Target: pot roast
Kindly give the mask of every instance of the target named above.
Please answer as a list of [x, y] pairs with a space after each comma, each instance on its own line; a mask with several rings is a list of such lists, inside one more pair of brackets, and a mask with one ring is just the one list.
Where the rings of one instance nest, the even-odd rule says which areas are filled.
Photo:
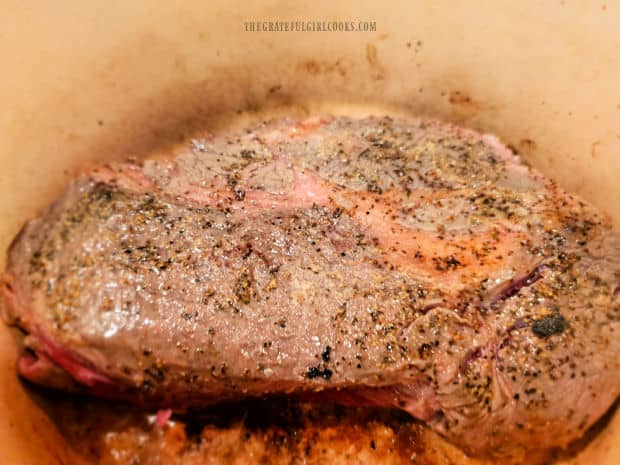
[[78, 179], [41, 215], [28, 223], [11, 245], [3, 289], [7, 319], [28, 333], [18, 367], [21, 376], [38, 384], [179, 411], [217, 403], [277, 394], [301, 399], [403, 409], [472, 454], [518, 459], [532, 450], [563, 446], [582, 435], [620, 395], [620, 235], [612, 230], [608, 219], [586, 202], [566, 192], [521, 161], [495, 138], [432, 120], [332, 117], [275, 121], [221, 135], [200, 137], [170, 158], [98, 166]]

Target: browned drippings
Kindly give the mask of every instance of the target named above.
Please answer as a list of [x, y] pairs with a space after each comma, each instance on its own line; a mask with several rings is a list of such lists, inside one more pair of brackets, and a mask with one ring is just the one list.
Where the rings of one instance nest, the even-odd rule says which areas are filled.
[[[419, 422], [402, 412], [388, 409], [352, 408], [331, 404], [301, 404], [282, 397], [216, 406], [186, 415], [175, 415], [163, 427], [157, 424], [154, 411], [146, 411], [121, 403], [98, 400], [47, 391], [42, 404], [69, 446], [88, 464], [99, 465], [207, 465], [227, 463], [244, 464], [379, 464], [386, 465], [414, 464], [419, 465], [489, 465], [498, 463], [470, 458]], [[613, 414], [613, 409], [582, 438], [564, 451], [554, 453], [548, 464], [578, 455], [604, 428]]]
[[369, 464], [474, 465], [483, 463], [470, 459], [412, 418], [400, 412], [382, 409], [348, 408], [330, 404], [312, 405], [295, 403], [283, 398], [250, 401], [215, 407], [187, 416], [175, 416], [163, 426], [156, 425], [155, 412], [146, 412], [121, 404], [67, 396], [63, 394], [52, 394], [53, 400], [46, 407], [61, 433], [77, 454], [90, 463], [104, 465], [181, 465], [202, 465], [226, 463], [297, 464]]

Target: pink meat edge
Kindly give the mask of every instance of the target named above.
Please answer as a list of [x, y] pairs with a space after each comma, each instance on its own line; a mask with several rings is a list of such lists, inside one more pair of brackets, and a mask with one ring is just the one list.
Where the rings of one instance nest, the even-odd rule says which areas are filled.
[[31, 335], [37, 338], [42, 345], [44, 355], [50, 359], [53, 363], [61, 368], [79, 383], [89, 388], [92, 393], [99, 396], [117, 398], [120, 394], [118, 387], [111, 378], [89, 367], [90, 363], [66, 350], [44, 334], [38, 325], [34, 325]]

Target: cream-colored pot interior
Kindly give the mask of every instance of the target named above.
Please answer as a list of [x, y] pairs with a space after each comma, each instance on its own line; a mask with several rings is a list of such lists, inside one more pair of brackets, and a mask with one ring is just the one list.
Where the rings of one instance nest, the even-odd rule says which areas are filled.
[[[497, 134], [532, 164], [571, 191], [575, 191], [607, 211], [620, 228], [620, 68], [620, 1], [557, 0], [545, 2], [500, 1], [488, 2], [421, 1], [342, 3], [315, 0], [294, 6], [284, 0], [249, 3], [218, 1], [156, 2], [139, 1], [129, 2], [15, 2], [5, 0], [0, 8], [0, 248], [3, 252], [24, 221], [52, 200], [75, 173], [91, 162], [142, 155], [161, 150], [196, 131], [272, 114], [347, 113], [413, 113], [438, 117]], [[41, 409], [41, 400], [25, 389], [15, 376], [16, 347], [8, 330], [0, 324], [0, 463], [14, 465], [72, 463], [71, 444], [66, 444]], [[335, 20], [376, 22], [376, 32], [245, 32], [244, 20]], [[620, 464], [620, 417], [619, 413], [576, 460], [583, 465]]]

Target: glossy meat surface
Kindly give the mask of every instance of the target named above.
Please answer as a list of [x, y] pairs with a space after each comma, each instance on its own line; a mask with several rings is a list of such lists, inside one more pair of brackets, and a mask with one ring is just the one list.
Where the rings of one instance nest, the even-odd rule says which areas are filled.
[[193, 140], [192, 146], [168, 159], [100, 166], [75, 181], [49, 209], [28, 224], [10, 248], [4, 292], [10, 316], [29, 333], [25, 341], [30, 350], [20, 361], [20, 373], [36, 383], [71, 389], [85, 387], [96, 395], [179, 409], [256, 396], [283, 394], [310, 400], [331, 400], [348, 405], [395, 407], [407, 411], [473, 454], [520, 458], [530, 449], [563, 445], [580, 436], [619, 397], [620, 367], [620, 237], [595, 209], [526, 167], [494, 138], [429, 120], [315, 118], [303, 121], [278, 120], [241, 131]]

